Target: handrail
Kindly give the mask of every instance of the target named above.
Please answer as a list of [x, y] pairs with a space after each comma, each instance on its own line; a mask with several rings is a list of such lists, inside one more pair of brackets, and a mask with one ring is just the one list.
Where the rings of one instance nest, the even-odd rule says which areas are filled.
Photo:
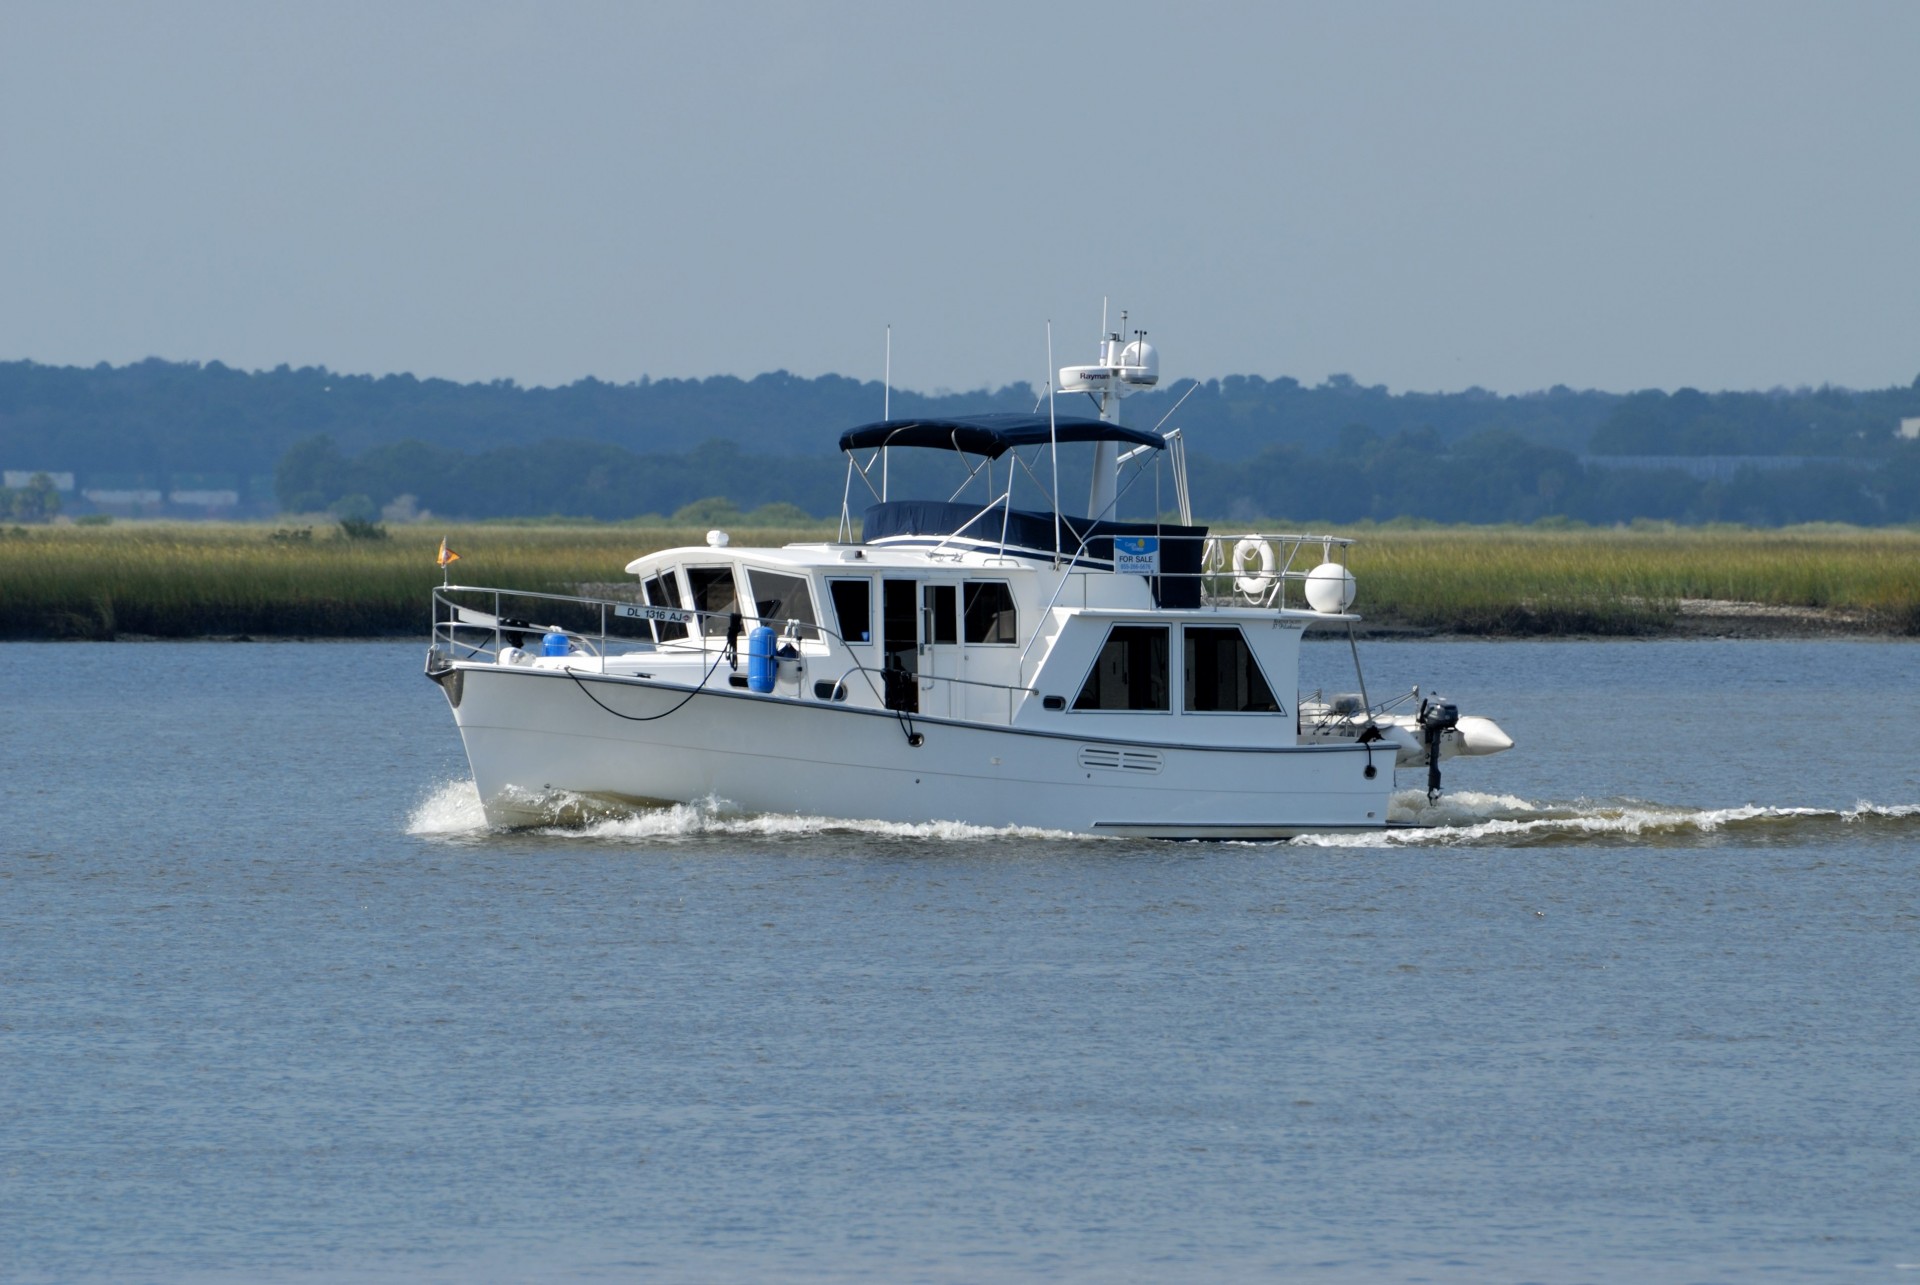
[[[584, 647], [586, 655], [603, 661], [609, 657], [606, 608], [635, 607], [639, 612], [622, 618], [670, 623], [701, 624], [708, 620], [728, 619], [734, 614], [534, 591], [504, 590], [492, 586], [450, 585], [434, 586], [433, 644], [468, 649], [466, 659], [481, 655], [497, 657], [507, 633], [544, 633], [556, 628]], [[830, 680], [837, 686], [858, 674], [878, 708], [886, 708], [884, 685], [888, 672], [910, 674], [918, 681], [996, 690], [1008, 693], [1007, 722], [1012, 722], [1017, 697], [1038, 695], [1037, 689], [1021, 685], [867, 665], [855, 659]], [[525, 598], [600, 609], [600, 629], [598, 635], [532, 622], [509, 622], [501, 610], [502, 599]], [[722, 639], [703, 630], [695, 636], [651, 641], [654, 653], [673, 652], [708, 655]], [[487, 622], [460, 620], [459, 612], [471, 609], [450, 598], [455, 593], [488, 595], [492, 609]], [[820, 624], [789, 618], [762, 624], [813, 629], [821, 638], [836, 641], [852, 658], [851, 643], [837, 631]], [[493, 645], [463, 643], [456, 635], [460, 629], [492, 633]], [[441, 607], [453, 614], [442, 618]]]
[[[1343, 553], [1355, 543], [1351, 538], [1323, 534], [1250, 532], [1242, 534], [1207, 535], [1203, 546], [1201, 580], [1203, 606], [1235, 605], [1288, 610], [1288, 584], [1306, 584], [1312, 569], [1297, 566], [1305, 550], [1318, 545], [1322, 562], [1337, 562], [1335, 551]], [[1240, 550], [1249, 546], [1255, 550], [1253, 567], [1238, 567]], [[1282, 553], [1268, 565], [1276, 545]]]
[[[666, 623], [698, 626], [698, 642], [689, 646], [680, 639], [660, 639], [657, 629], [651, 630], [651, 644], [656, 650], [669, 648], [705, 652], [712, 649], [706, 644], [720, 636], [706, 632], [708, 621], [728, 621], [740, 613], [718, 612], [633, 601], [483, 586], [446, 584], [433, 587], [435, 639], [445, 636], [448, 642], [461, 646], [450, 632], [461, 628], [491, 631], [496, 644], [489, 654], [496, 654], [505, 633], [544, 633], [556, 630], [585, 647], [588, 655], [604, 658], [607, 654], [609, 608], [615, 617], [655, 625]], [[502, 598], [539, 600], [597, 609], [599, 620], [598, 630], [592, 634], [554, 624], [507, 620], [501, 609]], [[467, 609], [449, 596], [457, 593], [481, 594], [491, 597], [490, 623], [458, 619], [458, 613]], [[808, 629], [824, 636], [840, 637], [819, 623], [792, 618], [759, 621], [786, 631]], [[447, 607], [451, 615], [443, 620], [439, 608]], [[471, 655], [490, 651], [482, 644]]]

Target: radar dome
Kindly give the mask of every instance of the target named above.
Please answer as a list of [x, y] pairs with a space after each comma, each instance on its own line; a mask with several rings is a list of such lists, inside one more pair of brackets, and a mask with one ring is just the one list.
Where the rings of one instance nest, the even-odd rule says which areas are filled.
[[1120, 355], [1119, 364], [1128, 371], [1125, 378], [1128, 383], [1144, 386], [1156, 385], [1159, 378], [1158, 358], [1156, 350], [1144, 340], [1134, 340], [1126, 345]]

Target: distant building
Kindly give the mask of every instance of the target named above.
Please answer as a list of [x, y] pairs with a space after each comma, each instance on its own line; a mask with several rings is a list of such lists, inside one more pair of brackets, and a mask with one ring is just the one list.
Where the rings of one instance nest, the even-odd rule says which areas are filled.
[[168, 495], [169, 502], [176, 505], [213, 509], [218, 508], [231, 508], [239, 504], [239, 493], [233, 490], [172, 490]]
[[1730, 480], [1742, 470], [1765, 472], [1796, 469], [1813, 465], [1826, 465], [1865, 471], [1877, 467], [1879, 461], [1846, 457], [1800, 456], [1617, 456], [1584, 455], [1579, 458], [1587, 468], [1617, 471], [1678, 471], [1698, 481]]
[[51, 480], [56, 492], [71, 493], [75, 487], [75, 475], [70, 472], [56, 472], [45, 470], [2, 470], [0, 474], [0, 484], [10, 489], [22, 489], [28, 486], [34, 477], [43, 473]]
[[1898, 437], [1909, 440], [1920, 439], [1920, 417], [1901, 419], [1897, 433]]
[[158, 489], [112, 489], [90, 488], [81, 493], [84, 499], [104, 509], [152, 505], [158, 505], [164, 497]]

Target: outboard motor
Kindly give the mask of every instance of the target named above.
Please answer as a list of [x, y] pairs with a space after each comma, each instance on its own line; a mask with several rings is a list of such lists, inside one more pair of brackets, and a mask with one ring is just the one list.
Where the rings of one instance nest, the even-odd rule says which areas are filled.
[[1441, 773], [1439, 767], [1439, 746], [1443, 734], [1457, 726], [1460, 717], [1456, 704], [1440, 699], [1436, 696], [1422, 701], [1417, 721], [1420, 727], [1427, 754], [1428, 782], [1428, 796], [1430, 803], [1437, 801], [1441, 790]]

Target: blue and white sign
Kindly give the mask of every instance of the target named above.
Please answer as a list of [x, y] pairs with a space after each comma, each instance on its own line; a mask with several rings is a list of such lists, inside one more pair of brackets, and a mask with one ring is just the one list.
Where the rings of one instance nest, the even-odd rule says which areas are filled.
[[1158, 536], [1126, 536], [1114, 538], [1114, 568], [1117, 573], [1139, 574], [1152, 576], [1160, 574], [1160, 544]]

